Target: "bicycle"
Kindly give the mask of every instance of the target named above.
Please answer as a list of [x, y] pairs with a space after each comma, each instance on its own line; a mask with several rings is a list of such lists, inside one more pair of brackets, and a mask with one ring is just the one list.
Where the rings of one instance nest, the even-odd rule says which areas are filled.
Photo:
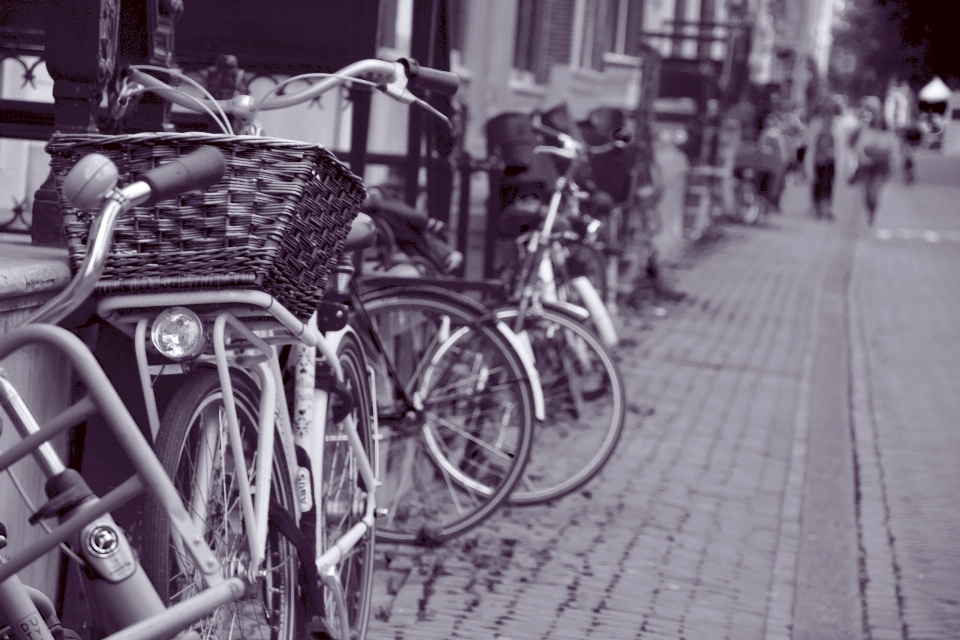
[[[514, 504], [539, 504], [559, 498], [579, 489], [599, 473], [614, 451], [623, 429], [626, 407], [622, 377], [608, 346], [616, 343], [616, 335], [604, 303], [585, 275], [570, 276], [567, 291], [580, 295], [564, 295], [566, 288], [557, 284], [557, 273], [564, 274], [563, 231], [554, 231], [561, 214], [576, 215], [577, 192], [572, 177], [585, 152], [583, 146], [568, 135], [552, 131], [563, 147], [539, 146], [534, 152], [551, 154], [569, 161], [566, 171], [557, 179], [546, 213], [521, 209], [513, 213], [529, 220], [540, 220], [526, 238], [523, 259], [507, 305], [501, 301], [495, 317], [506, 321], [527, 346], [535, 361], [550, 415], [537, 436], [537, 444], [521, 483], [510, 498]], [[566, 455], [566, 468], [558, 468], [555, 458], [560, 455]], [[589, 320], [597, 330], [596, 335], [583, 326]]]
[[603, 223], [584, 214], [579, 203], [590, 199], [590, 195], [579, 188], [573, 178], [591, 153], [601, 153], [624, 145], [623, 141], [615, 140], [600, 146], [586, 146], [569, 135], [542, 125], [535, 116], [531, 126], [533, 130], [559, 141], [561, 146], [538, 145], [532, 149], [534, 155], [550, 155], [566, 162], [565, 170], [548, 190], [549, 203], [544, 207], [537, 196], [521, 197], [505, 207], [499, 214], [498, 226], [502, 235], [515, 237], [519, 252], [519, 271], [508, 271], [513, 300], [521, 304], [529, 294], [525, 289], [535, 286], [541, 288], [543, 297], [551, 302], [570, 303], [587, 310], [589, 322], [607, 347], [615, 347], [619, 341], [614, 323], [605, 302], [607, 286], [606, 261], [597, 245], [598, 232]]
[[[379, 296], [361, 296], [357, 290], [339, 295], [331, 312], [346, 317], [357, 334], [378, 389], [376, 408], [378, 422], [376, 467], [379, 478], [377, 502], [383, 506], [377, 528], [377, 540], [435, 546], [475, 527], [492, 515], [509, 495], [525, 465], [531, 446], [534, 415], [542, 415], [542, 401], [532, 379], [536, 373], [507, 327], [495, 321], [479, 322], [473, 304], [451, 292], [440, 302], [422, 292], [400, 292], [392, 287]], [[391, 70], [402, 69], [428, 87], [447, 92], [457, 87], [449, 80], [453, 74], [436, 76], [410, 59], [396, 63], [381, 63]], [[245, 129], [258, 130], [254, 118], [258, 107], [237, 108], [254, 102], [250, 96], [236, 96], [230, 103], [217, 103]], [[154, 78], [137, 73], [132, 78], [187, 107], [198, 105]], [[399, 99], [421, 106], [439, 121], [448, 124], [446, 118], [395, 83], [374, 82]], [[260, 99], [259, 108], [283, 108], [300, 98], [268, 96]], [[316, 96], [326, 80], [296, 95]], [[318, 74], [288, 78], [286, 85]], [[406, 226], [402, 210], [393, 222]], [[367, 203], [368, 210], [384, 202], [374, 199]]]
[[446, 229], [444, 224], [400, 200], [387, 197], [379, 193], [379, 189], [370, 189], [370, 196], [364, 206], [364, 212], [370, 215], [377, 227], [378, 239], [374, 260], [365, 259], [364, 269], [374, 269], [382, 275], [438, 276], [461, 274], [464, 265], [462, 254], [448, 245], [445, 237]]
[[[115, 190], [117, 172], [96, 156], [76, 164], [83, 188], [77, 190], [79, 209], [93, 208], [105, 197], [101, 217], [68, 221], [91, 239], [86, 251], [70, 251], [77, 275], [66, 290], [28, 319], [29, 325], [0, 336], [0, 359], [25, 344], [43, 341], [65, 351], [91, 394], [40, 429], [11, 384], [3, 383], [3, 405], [25, 440], [0, 457], [3, 469], [34, 450], [49, 478], [51, 500], [36, 517], [60, 516], [64, 524], [1, 567], [0, 613], [16, 634], [22, 621], [33, 625], [23, 632], [49, 637], [33, 599], [48, 613], [49, 600], [16, 584], [15, 571], [72, 537], [71, 557], [83, 564], [92, 611], [102, 632], [114, 638], [165, 638], [196, 624], [205, 632], [244, 635], [268, 629], [275, 638], [298, 636], [307, 614], [315, 614], [328, 636], [363, 638], [369, 616], [375, 503], [376, 418], [362, 348], [348, 327], [325, 326], [327, 337], [307, 321], [320, 299], [324, 281], [347, 237], [346, 224], [361, 202], [363, 186], [325, 151], [312, 145], [272, 141], [307, 165], [306, 179], [280, 184], [280, 199], [313, 207], [328, 194], [315, 188], [333, 166], [340, 180], [339, 216], [327, 223], [336, 231], [319, 268], [297, 270], [306, 280], [272, 282], [267, 275], [222, 271], [198, 275], [149, 275], [138, 280], [151, 293], [122, 293], [130, 251], [109, 249], [122, 214], [144, 203], [171, 210], [193, 204], [209, 212], [222, 204], [207, 191], [196, 200], [165, 201], [184, 188], [200, 187], [211, 156], [188, 156], [145, 175], [162, 184], [139, 181]], [[67, 331], [50, 325], [88, 297], [106, 269], [110, 277], [101, 283], [100, 315], [134, 335], [138, 368], [163, 463], [156, 456], [85, 346]], [[86, 489], [79, 475], [67, 469], [45, 441], [93, 413], [99, 407], [134, 463], [138, 474], [99, 500]], [[199, 145], [263, 144], [263, 138], [229, 139], [202, 133], [96, 137], [105, 149], [141, 171], [145, 167], [135, 152], [151, 149], [148, 166]], [[122, 532], [106, 514], [146, 488], [153, 493], [143, 529], [156, 533], [141, 546], [141, 559], [155, 571], [153, 587]], [[402, 65], [373, 60], [353, 64], [321, 87], [320, 94], [356, 74], [380, 73], [384, 91], [404, 98], [408, 72]], [[194, 369], [161, 422], [151, 391], [152, 378], [175, 369]], [[296, 401], [291, 412], [276, 346], [301, 345], [293, 378]], [[248, 178], [249, 159], [234, 147], [227, 193]], [[155, 348], [175, 361], [156, 365], [145, 347], [148, 328]], [[191, 432], [201, 433], [193, 442], [199, 457], [179, 459]], [[54, 142], [79, 149], [91, 138], [62, 136]], [[448, 90], [454, 83], [448, 74], [422, 74]], [[204, 495], [212, 487], [224, 499], [219, 507], [209, 507]], [[253, 181], [255, 187], [275, 196], [273, 180]], [[238, 615], [258, 612], [262, 620], [237, 622]], [[167, 473], [175, 469], [174, 481], [191, 494], [184, 499]], [[300, 102], [314, 96], [301, 94], [284, 98]], [[186, 244], [198, 236], [188, 232], [180, 240]], [[309, 226], [308, 215], [290, 216]], [[213, 264], [219, 257], [208, 252], [203, 258]], [[283, 257], [304, 258], [296, 250]]]
[[377, 410], [380, 421], [380, 470], [383, 483], [378, 497], [386, 512], [378, 530], [378, 540], [435, 547], [484, 523], [509, 497], [522, 476], [532, 451], [535, 418], [543, 420], [545, 409], [537, 371], [521, 343], [506, 324], [493, 316], [478, 302], [444, 287], [404, 277], [360, 277], [351, 297], [351, 322], [363, 337], [368, 358], [375, 371], [378, 391]]
[[[197, 502], [186, 508], [180, 493], [85, 345], [71, 333], [53, 325], [87, 298], [105, 270], [111, 237], [120, 217], [132, 207], [175, 196], [181, 191], [217, 182], [225, 167], [219, 151], [205, 149], [142, 175], [126, 188], [114, 189], [118, 171], [106, 157], [89, 155], [67, 177], [65, 187], [83, 209], [105, 200], [100, 214], [92, 224], [87, 254], [68, 287], [27, 319], [24, 325], [0, 337], [0, 358], [29, 343], [45, 343], [66, 353], [90, 394], [40, 428], [14, 387], [4, 378], [2, 404], [24, 440], [2, 455], [2, 468], [32, 453], [48, 478], [46, 489], [51, 501], [37, 510], [31, 521], [57, 517], [61, 525], [0, 567], [2, 618], [19, 637], [53, 637], [51, 632], [64, 633], [54, 618], [47, 627], [37, 610], [51, 611], [48, 598], [17, 584], [14, 573], [48, 551], [69, 540], [68, 555], [83, 567], [84, 585], [98, 628], [116, 638], [165, 638], [250, 594], [242, 606], [250, 609], [268, 605], [258, 598], [261, 561], [269, 559], [282, 569], [296, 566], [291, 545], [281, 542], [267, 523], [267, 490], [283, 491], [282, 475], [271, 482], [271, 463], [283, 465], [282, 451], [261, 456], [255, 480], [256, 497], [246, 490], [242, 529], [234, 534], [249, 547], [249, 563], [242, 571], [228, 564], [199, 518]], [[125, 535], [108, 513], [148, 488], [168, 518], [172, 537], [189, 566], [198, 592], [167, 608], [145, 573]], [[46, 440], [98, 411], [102, 413], [134, 464], [137, 474], [99, 500], [76, 472], [67, 468]], [[288, 570], [269, 575], [288, 596], [285, 614], [293, 611], [295, 583]], [[257, 448], [268, 453], [275, 448], [273, 424], [257, 433]], [[263, 399], [272, 400], [272, 375], [261, 361]], [[292, 635], [293, 620], [289, 614], [277, 634]], [[236, 478], [246, 477], [246, 468], [236, 467]], [[319, 344], [323, 339], [314, 331], [309, 336]], [[231, 448], [244, 446], [234, 438], [230, 438]], [[141, 321], [136, 326], [142, 331], [147, 322]]]
[[[539, 210], [519, 212], [536, 229], [524, 238], [534, 249], [526, 253], [517, 278], [509, 285], [500, 281], [481, 281], [436, 277], [361, 278], [357, 283], [363, 288], [358, 305], [379, 313], [385, 324], [403, 324], [396, 316], [417, 309], [429, 309], [418, 322], [410, 322], [410, 326], [431, 327], [426, 335], [436, 335], [455, 318], [457, 326], [468, 327], [488, 326], [494, 320], [504, 337], [518, 344], [525, 361], [533, 365], [527, 372], [537, 394], [538, 419], [531, 456], [508, 500], [513, 504], [538, 504], [558, 499], [580, 488], [596, 476], [613, 453], [623, 428], [626, 408], [622, 379], [610, 350], [585, 325], [591, 317], [583, 307], [559, 299], [549, 285], [555, 259], [563, 266], [567, 232], [553, 233], [553, 224], [560, 212], [561, 200], [556, 195], [544, 218]], [[408, 410], [413, 403], [401, 390], [398, 398], [386, 398], [380, 413]], [[393, 374], [385, 364], [377, 389], [402, 389], [405, 385], [390, 381]], [[415, 251], [429, 256], [434, 250], [428, 242], [419, 242]], [[451, 291], [476, 291], [481, 304]], [[427, 460], [423, 465], [408, 464], [407, 468], [433, 467]], [[376, 363], [378, 347], [374, 347], [369, 358]], [[409, 353], [413, 347], [399, 344], [397, 348]], [[438, 264], [443, 252], [429, 261]], [[452, 478], [450, 488], [463, 484]], [[362, 334], [367, 331], [364, 325], [357, 325]], [[389, 327], [379, 333], [391, 335]], [[566, 193], [561, 184], [557, 194]], [[456, 313], [442, 310], [456, 307]]]

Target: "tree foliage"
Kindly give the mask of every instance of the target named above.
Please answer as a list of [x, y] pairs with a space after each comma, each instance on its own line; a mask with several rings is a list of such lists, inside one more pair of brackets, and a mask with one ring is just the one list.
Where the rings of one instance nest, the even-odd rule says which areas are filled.
[[[831, 81], [835, 88], [855, 95], [880, 94], [890, 80], [906, 80], [917, 89], [938, 74], [949, 82], [960, 82], [960, 4], [955, 0], [846, 0], [835, 27], [831, 71]], [[844, 66], [844, 59], [855, 63]]]

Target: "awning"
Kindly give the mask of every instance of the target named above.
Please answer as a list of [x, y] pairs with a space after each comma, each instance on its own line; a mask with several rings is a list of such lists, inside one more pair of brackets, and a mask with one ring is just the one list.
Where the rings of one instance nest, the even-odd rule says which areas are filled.
[[929, 103], [947, 102], [953, 93], [940, 77], [935, 77], [929, 83], [920, 90], [918, 96], [921, 101]]

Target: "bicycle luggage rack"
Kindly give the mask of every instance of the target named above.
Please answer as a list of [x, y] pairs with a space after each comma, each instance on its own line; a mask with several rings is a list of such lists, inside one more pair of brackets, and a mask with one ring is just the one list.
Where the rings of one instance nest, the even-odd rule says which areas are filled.
[[52, 347], [65, 354], [88, 391], [88, 395], [40, 427], [7, 377], [0, 370], [0, 403], [20, 433], [21, 441], [0, 455], [0, 472], [33, 453], [48, 479], [67, 469], [47, 441], [99, 411], [134, 465], [136, 474], [102, 497], [74, 509], [70, 515], [47, 535], [32, 542], [0, 566], [0, 584], [11, 578], [19, 571], [79, 533], [86, 526], [148, 489], [164, 506], [169, 513], [171, 525], [186, 543], [208, 588], [192, 598], [137, 622], [110, 636], [110, 640], [156, 640], [173, 636], [194, 621], [206, 616], [216, 607], [239, 598], [247, 588], [240, 578], [224, 579], [218, 560], [200, 534], [147, 441], [94, 357], [79, 338], [63, 328], [51, 325], [36, 324], [14, 329], [0, 336], [0, 361], [21, 348], [38, 343]]

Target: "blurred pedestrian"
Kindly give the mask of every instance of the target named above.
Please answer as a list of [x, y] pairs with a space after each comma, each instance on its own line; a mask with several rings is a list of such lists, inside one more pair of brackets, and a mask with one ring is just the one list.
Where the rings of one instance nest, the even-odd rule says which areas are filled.
[[886, 129], [882, 116], [882, 106], [878, 97], [868, 95], [861, 103], [859, 115], [862, 124], [851, 136], [851, 145], [854, 151], [856, 168], [850, 178], [850, 184], [861, 182], [864, 186], [864, 196], [867, 212], [867, 225], [873, 225], [882, 189], [890, 175], [898, 143], [893, 133]]
[[916, 175], [914, 157], [916, 149], [922, 144], [922, 139], [923, 135], [922, 130], [916, 123], [910, 123], [902, 130], [902, 143], [901, 148], [903, 156], [903, 175], [905, 184], [912, 184], [915, 180]]
[[757, 148], [766, 158], [764, 170], [761, 171], [760, 190], [765, 195], [772, 206], [779, 211], [781, 207], [782, 194], [784, 190], [786, 170], [790, 162], [791, 153], [789, 144], [786, 137], [780, 128], [781, 122], [775, 114], [770, 114], [764, 121], [764, 127], [760, 133], [757, 143]]
[[831, 113], [824, 113], [817, 124], [813, 145], [814, 179], [812, 190], [815, 218], [833, 219], [832, 204], [832, 197], [836, 163], [835, 138], [834, 124], [835, 120]]
[[795, 175], [795, 183], [807, 181], [806, 163], [807, 143], [808, 132], [805, 124], [797, 111], [791, 110], [782, 116], [780, 128], [787, 137], [793, 148], [793, 152], [786, 169], [786, 175]]

